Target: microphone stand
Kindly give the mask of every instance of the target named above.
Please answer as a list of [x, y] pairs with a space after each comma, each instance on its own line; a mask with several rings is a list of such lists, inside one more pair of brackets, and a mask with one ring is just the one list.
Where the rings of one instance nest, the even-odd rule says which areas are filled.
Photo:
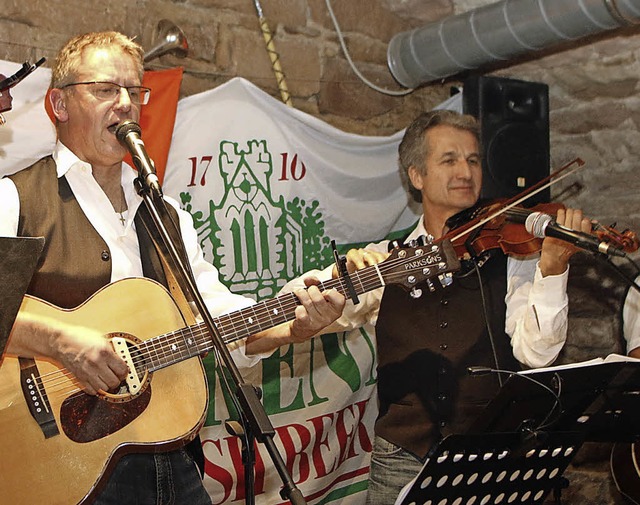
[[[305, 505], [306, 502], [301, 492], [295, 485], [273, 440], [275, 431], [259, 399], [256, 387], [245, 382], [221, 337], [196, 285], [189, 266], [185, 265], [170, 232], [171, 227], [174, 237], [180, 237], [179, 231], [168, 212], [159, 184], [155, 189], [149, 186], [144, 178], [138, 177], [134, 182], [137, 192], [141, 196], [159, 235], [167, 249], [173, 272], [180, 286], [192, 300], [208, 329], [219, 356], [228, 370], [236, 388], [235, 394], [241, 408], [241, 416], [248, 420], [246, 428], [250, 433], [249, 442], [252, 446], [254, 439], [264, 444], [284, 485], [280, 493], [281, 497], [288, 500], [294, 505]], [[247, 491], [246, 500], [253, 500], [254, 488]], [[249, 453], [253, 454], [253, 448], [245, 448]], [[252, 484], [254, 468], [250, 469]]]

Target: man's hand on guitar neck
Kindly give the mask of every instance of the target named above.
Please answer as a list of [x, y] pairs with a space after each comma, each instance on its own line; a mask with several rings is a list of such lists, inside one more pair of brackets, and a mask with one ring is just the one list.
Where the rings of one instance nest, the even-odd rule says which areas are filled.
[[303, 342], [316, 335], [323, 329], [335, 321], [342, 313], [346, 301], [344, 296], [335, 289], [329, 289], [321, 292], [316, 285], [320, 281], [314, 277], [308, 277], [303, 280], [308, 289], [298, 289], [293, 292], [302, 303], [295, 308], [295, 319], [249, 337], [246, 343], [246, 353], [251, 354], [262, 354], [273, 350], [282, 345]]
[[12, 330], [7, 349], [7, 354], [16, 356], [42, 358], [54, 361], [66, 368], [77, 380], [80, 388], [85, 392], [93, 395], [100, 391], [107, 391], [118, 386], [128, 373], [127, 365], [115, 352], [110, 342], [98, 331], [84, 327], [65, 324], [41, 317], [19, 314]]

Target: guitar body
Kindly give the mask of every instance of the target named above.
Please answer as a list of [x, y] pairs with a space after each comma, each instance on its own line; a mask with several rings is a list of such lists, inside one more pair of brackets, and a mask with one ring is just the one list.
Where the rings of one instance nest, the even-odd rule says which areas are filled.
[[[208, 398], [206, 377], [200, 357], [193, 357], [151, 373], [145, 388], [136, 395], [119, 395], [117, 399], [78, 393], [71, 377], [60, 374], [59, 368], [48, 362], [35, 360], [48, 399], [58, 432], [47, 437], [29, 409], [21, 385], [21, 359], [6, 357], [0, 368], [0, 491], [3, 504], [65, 504], [88, 503], [94, 498], [109, 471], [124, 454], [131, 452], [159, 452], [179, 447], [195, 437], [205, 418]], [[133, 335], [141, 341], [185, 327], [185, 323], [171, 296], [161, 285], [147, 279], [126, 279], [106, 286], [82, 305], [72, 310], [64, 310], [35, 298], [25, 297], [20, 311], [100, 330], [107, 338], [113, 333]], [[49, 380], [54, 372], [58, 380]]]

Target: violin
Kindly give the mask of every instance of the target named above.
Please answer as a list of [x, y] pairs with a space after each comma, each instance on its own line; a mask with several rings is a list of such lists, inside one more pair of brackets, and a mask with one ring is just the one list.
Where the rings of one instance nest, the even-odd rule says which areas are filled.
[[[526, 257], [541, 251], [543, 239], [533, 235], [526, 229], [524, 222], [531, 213], [541, 213], [555, 218], [557, 211], [566, 207], [560, 203], [543, 203], [527, 208], [519, 206], [506, 206], [504, 199], [479, 205], [452, 217], [447, 223], [450, 230], [441, 240], [450, 240], [459, 259], [468, 259], [479, 256], [489, 250], [500, 249], [504, 254], [519, 257]], [[598, 240], [626, 253], [637, 251], [640, 247], [640, 242], [636, 234], [628, 229], [621, 232], [615, 229], [615, 225], [608, 227], [594, 220], [592, 224], [592, 233]], [[466, 218], [466, 222], [460, 223]]]
[[[542, 203], [526, 209], [519, 204], [552, 184], [573, 173], [585, 164], [580, 158], [576, 158], [546, 178], [511, 199], [481, 203], [454, 216], [446, 222], [450, 231], [438, 241], [450, 240], [459, 259], [464, 260], [479, 256], [487, 251], [500, 248], [505, 255], [520, 256], [529, 256], [541, 251], [543, 239], [530, 234], [523, 224], [530, 213], [537, 212], [555, 217], [558, 210], [566, 208], [561, 203]], [[626, 253], [637, 251], [640, 246], [640, 242], [636, 234], [630, 230], [617, 231], [614, 225], [607, 227], [597, 222], [592, 222], [592, 233], [598, 240]], [[556, 177], [574, 164], [578, 165], [574, 169], [566, 173], [561, 177]], [[552, 178], [556, 178], [553, 182], [549, 182]]]
[[[446, 222], [450, 230], [442, 239], [451, 241], [458, 258], [466, 260], [472, 257], [477, 257], [489, 250], [496, 249], [501, 249], [504, 254], [523, 257], [532, 255], [541, 251], [543, 239], [534, 236], [528, 232], [523, 224], [511, 221], [507, 218], [512, 212], [528, 214], [532, 212], [539, 212], [555, 216], [559, 208], [564, 208], [563, 204], [539, 204], [529, 209], [521, 207], [512, 207], [503, 211], [505, 200], [498, 200], [479, 205], [454, 216]], [[465, 216], [469, 218], [466, 222], [460, 223]]]

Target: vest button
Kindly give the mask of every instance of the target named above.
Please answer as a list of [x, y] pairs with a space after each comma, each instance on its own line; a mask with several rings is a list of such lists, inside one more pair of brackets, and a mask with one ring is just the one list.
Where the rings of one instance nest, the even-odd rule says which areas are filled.
[[441, 305], [446, 306], [449, 304], [449, 300], [445, 298], [441, 300]]
[[446, 421], [440, 421], [439, 424], [441, 428], [444, 428], [446, 425], [447, 424]]
[[447, 399], [447, 395], [442, 393], [438, 395], [438, 400], [443, 401]]
[[448, 327], [448, 323], [446, 321], [442, 321], [439, 326], [440, 326], [440, 328], [444, 329]]
[[441, 343], [443, 344], [439, 344], [441, 345], [439, 346], [441, 350], [446, 350], [448, 347], [449, 346], [445, 343]]
[[106, 262], [110, 260], [110, 253], [106, 250], [101, 253], [101, 259]]

